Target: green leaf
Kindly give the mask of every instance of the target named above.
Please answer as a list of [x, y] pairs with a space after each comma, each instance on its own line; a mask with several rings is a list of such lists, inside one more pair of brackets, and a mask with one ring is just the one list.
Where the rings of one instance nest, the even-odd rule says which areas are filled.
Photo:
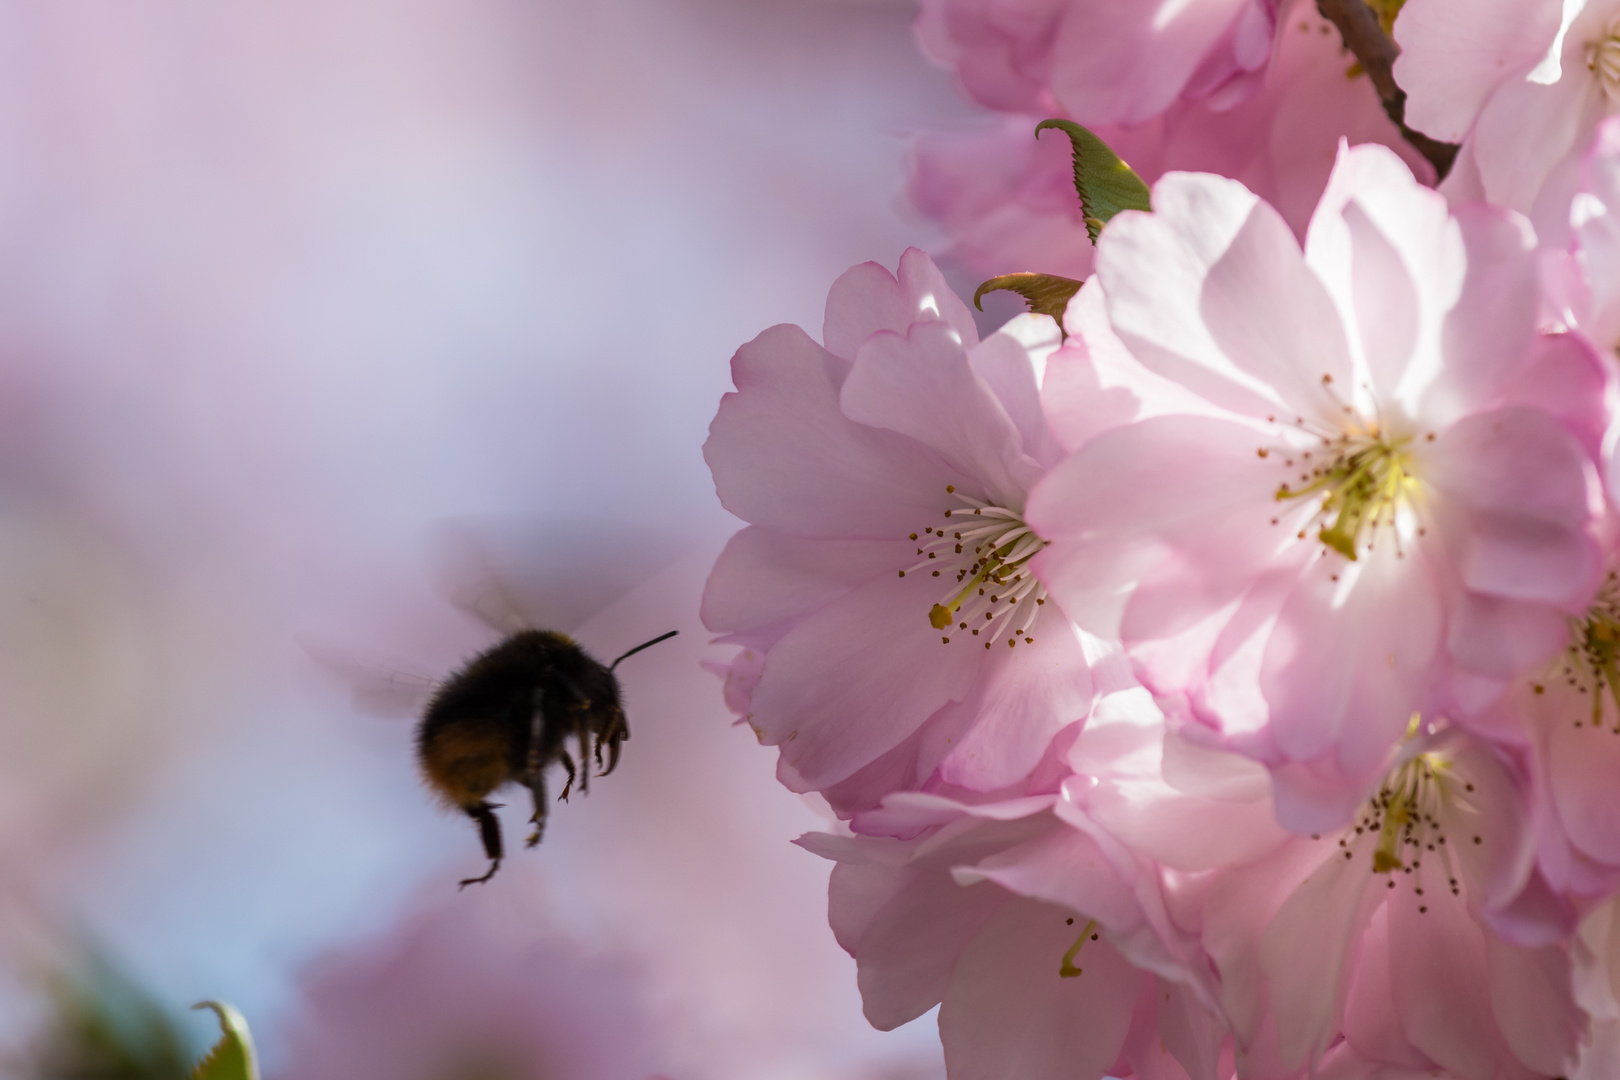
[[976, 307], [982, 312], [981, 298], [988, 292], [1006, 290], [1023, 296], [1031, 313], [1049, 315], [1056, 319], [1061, 331], [1064, 312], [1070, 300], [1083, 285], [1081, 281], [1053, 275], [1026, 272], [998, 276], [985, 281], [976, 291], [973, 298]]
[[232, 1006], [215, 1001], [205, 1001], [194, 1005], [193, 1009], [210, 1008], [215, 1012], [221, 1024], [222, 1037], [192, 1072], [189, 1080], [260, 1080], [247, 1023], [242, 1015]]
[[1088, 234], [1095, 245], [1102, 228], [1121, 210], [1151, 211], [1149, 187], [1100, 138], [1082, 126], [1067, 120], [1049, 119], [1037, 125], [1035, 133], [1037, 138], [1044, 129], [1053, 128], [1063, 131], [1070, 139], [1073, 152], [1074, 183], [1081, 202]]

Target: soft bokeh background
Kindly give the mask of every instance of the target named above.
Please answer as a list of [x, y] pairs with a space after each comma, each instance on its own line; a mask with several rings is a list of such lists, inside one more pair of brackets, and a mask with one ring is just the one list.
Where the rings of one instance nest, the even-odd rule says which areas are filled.
[[[608, 1071], [654, 1066], [673, 1078], [931, 1077], [941, 1070], [930, 1019], [881, 1035], [861, 1020], [853, 967], [824, 926], [826, 865], [787, 842], [819, 819], [772, 780], [773, 756], [728, 722], [695, 612], [704, 569], [733, 523], [718, 507], [699, 450], [734, 348], [774, 322], [795, 321], [818, 333], [827, 285], [845, 268], [934, 238], [897, 208], [906, 133], [963, 117], [954, 88], [914, 50], [907, 3], [812, 0], [68, 0], [0, 2], [0, 939], [7, 970], [0, 1037], [17, 1046], [39, 1008], [35, 988], [65, 939], [94, 940], [169, 1007], [223, 997], [249, 1015], [271, 1075], [314, 1075], [311, 1001], [403, 962], [423, 926], [466, 902], [474, 956], [511, 927], [513, 950], [562, 981], [594, 969], [606, 981], [579, 1000], [603, 1003], [605, 1037], [631, 1040]], [[650, 536], [662, 568], [583, 626], [584, 644], [608, 656], [669, 627], [684, 633], [622, 668], [634, 734], [619, 772], [556, 813], [539, 852], [517, 852], [481, 897], [455, 896], [454, 881], [482, 867], [472, 827], [434, 808], [414, 778], [409, 723], [359, 715], [299, 642], [347, 642], [434, 675], [490, 642], [492, 633], [447, 604], [424, 570], [423, 531], [435, 520], [468, 513]], [[440, 992], [476, 997], [476, 965], [463, 963], [440, 979]]]

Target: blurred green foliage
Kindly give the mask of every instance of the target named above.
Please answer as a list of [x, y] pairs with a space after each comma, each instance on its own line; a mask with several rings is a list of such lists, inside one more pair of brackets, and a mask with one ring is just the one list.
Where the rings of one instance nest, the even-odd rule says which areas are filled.
[[31, 1080], [259, 1080], [246, 1022], [233, 1007], [205, 1001], [194, 1008], [213, 1008], [220, 1021], [222, 1037], [195, 1068], [199, 1049], [185, 1031], [182, 1021], [103, 956], [88, 952], [73, 970], [58, 973], [47, 982], [50, 1013], [20, 1074]]

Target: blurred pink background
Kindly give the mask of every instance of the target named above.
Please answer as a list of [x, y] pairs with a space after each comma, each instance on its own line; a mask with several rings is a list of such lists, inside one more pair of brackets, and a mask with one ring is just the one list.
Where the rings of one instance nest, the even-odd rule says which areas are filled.
[[[852, 966], [824, 925], [827, 865], [788, 843], [821, 819], [773, 781], [774, 756], [728, 722], [695, 609], [707, 563], [735, 523], [718, 507], [699, 451], [736, 347], [774, 322], [798, 322], [818, 334], [826, 288], [845, 267], [936, 239], [898, 208], [906, 134], [967, 116], [947, 76], [928, 67], [910, 42], [908, 3], [815, 0], [293, 0], [6, 3], [0, 10], [0, 839], [6, 984], [0, 1040], [26, 1037], [32, 977], [63, 931], [92, 937], [175, 1009], [207, 996], [233, 1001], [251, 1020], [269, 1075], [307, 1075], [312, 1019], [304, 991], [344, 963], [382, 965], [420, 924], [462, 904], [487, 937], [506, 925], [538, 954], [604, 959], [636, 992], [600, 1037], [636, 1032], [641, 1058], [671, 1078], [925, 1078], [942, 1072], [931, 1018], [882, 1035], [861, 1019]], [[580, 639], [604, 658], [670, 627], [683, 635], [622, 667], [633, 733], [620, 770], [556, 813], [539, 852], [517, 851], [482, 896], [455, 896], [455, 881], [482, 865], [472, 826], [435, 808], [415, 779], [409, 722], [362, 717], [298, 644], [305, 635], [351, 642], [439, 675], [494, 637], [435, 592], [424, 567], [423, 533], [434, 520], [465, 514], [612, 523], [659, 538], [666, 567], [588, 622]]]

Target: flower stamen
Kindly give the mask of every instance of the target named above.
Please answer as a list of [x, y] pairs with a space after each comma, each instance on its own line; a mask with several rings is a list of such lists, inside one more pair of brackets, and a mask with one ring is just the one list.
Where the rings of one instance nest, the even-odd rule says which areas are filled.
[[[900, 577], [927, 566], [935, 578], [953, 573], [956, 587], [929, 610], [929, 623], [935, 630], [946, 632], [942, 641], [950, 643], [949, 628], [969, 629], [988, 648], [1011, 628], [1010, 647], [1020, 638], [1033, 645], [1031, 630], [1039, 609], [1045, 602], [1045, 589], [1029, 570], [1028, 562], [1046, 544], [1023, 520], [1020, 512], [959, 493], [951, 485], [946, 491], [964, 505], [944, 512], [952, 527], [945, 529], [925, 528], [923, 546], [917, 548], [918, 563], [900, 572]], [[1013, 617], [1020, 610], [1027, 612], [1021, 620]]]
[[[1307, 452], [1286, 451], [1285, 468], [1301, 468], [1297, 487], [1290, 481], [1280, 484], [1275, 495], [1277, 502], [1319, 496], [1321, 500], [1312, 519], [1318, 525], [1317, 536], [1327, 547], [1356, 562], [1363, 540], [1370, 551], [1376, 531], [1384, 525], [1392, 528], [1399, 547], [1403, 514], [1415, 500], [1417, 484], [1405, 446], [1409, 439], [1391, 439], [1372, 424], [1369, 429], [1326, 438], [1316, 460]], [[1302, 537], [1308, 533], [1309, 525], [1299, 531]]]

